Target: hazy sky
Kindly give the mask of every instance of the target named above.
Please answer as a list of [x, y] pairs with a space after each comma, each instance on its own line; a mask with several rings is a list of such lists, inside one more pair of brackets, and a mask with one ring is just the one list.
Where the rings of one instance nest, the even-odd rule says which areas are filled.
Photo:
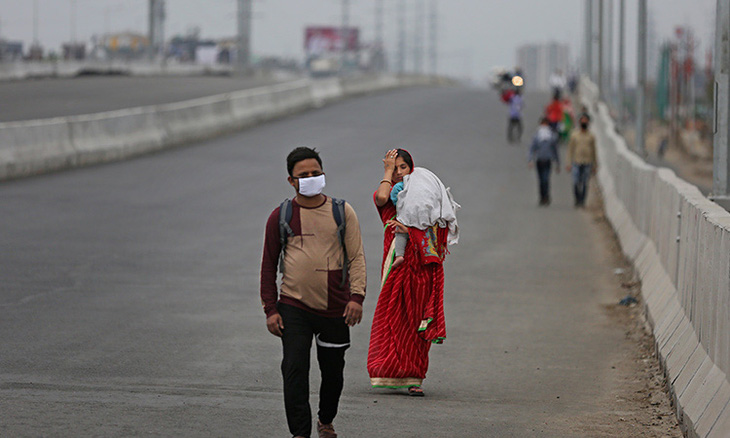
[[[439, 7], [439, 73], [482, 80], [494, 65], [514, 65], [516, 47], [522, 44], [552, 40], [570, 44], [573, 60], [580, 55], [583, 31], [584, 0], [437, 0]], [[88, 40], [92, 35], [127, 30], [146, 33], [148, 0], [0, 0], [0, 37], [31, 43], [34, 38], [33, 4], [38, 3], [38, 40], [48, 49], [57, 49], [63, 41], [70, 40], [74, 29], [77, 40]], [[288, 56], [302, 59], [304, 27], [308, 25], [339, 25], [341, 18], [341, 0], [255, 0], [252, 45], [255, 54]], [[194, 26], [201, 27], [203, 37], [213, 38], [234, 35], [236, 27], [236, 0], [167, 0], [166, 36], [179, 34]], [[670, 36], [675, 25], [688, 25], [694, 27], [702, 45], [708, 43], [714, 26], [715, 0], [649, 0], [649, 7], [659, 41]], [[371, 40], [375, 34], [374, 0], [351, 0], [351, 24], [361, 27], [362, 40]], [[632, 70], [636, 63], [636, 1], [627, 0], [627, 66]], [[397, 34], [396, 10], [399, 0], [385, 0], [385, 36], [387, 48], [394, 54]], [[413, 30], [415, 0], [407, 0], [409, 33]], [[605, 4], [614, 3], [614, 12], [618, 14], [618, 0], [606, 0]], [[74, 2], [76, 6], [75, 21], [71, 13]]]

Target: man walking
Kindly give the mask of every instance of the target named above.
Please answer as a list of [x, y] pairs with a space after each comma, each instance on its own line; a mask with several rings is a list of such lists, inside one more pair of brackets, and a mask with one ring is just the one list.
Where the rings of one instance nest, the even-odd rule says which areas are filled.
[[585, 113], [580, 116], [579, 123], [579, 128], [573, 131], [570, 137], [568, 145], [568, 160], [567, 171], [572, 173], [575, 201], [575, 207], [584, 207], [588, 188], [588, 184], [591, 174], [595, 174], [597, 169], [597, 165], [595, 143], [595, 137], [588, 129], [590, 121], [590, 117]]
[[[344, 355], [350, 344], [349, 328], [361, 322], [366, 283], [365, 261], [358, 219], [352, 207], [347, 203], [324, 195], [325, 178], [319, 153], [310, 148], [298, 147], [287, 156], [288, 183], [296, 190], [296, 197], [291, 201], [286, 201], [272, 212], [267, 222], [261, 270], [261, 298], [269, 331], [282, 339], [283, 357], [281, 368], [283, 376], [286, 417], [291, 434], [296, 437], [311, 437], [312, 420], [309, 399], [309, 373], [311, 344], [314, 337], [322, 380], [317, 424], [319, 437], [333, 438], [337, 436], [332, 423], [336, 415], [343, 385]], [[277, 290], [277, 264], [280, 264], [282, 276], [280, 291]]]
[[558, 137], [556, 133], [550, 128], [548, 118], [543, 118], [536, 134], [534, 137], [529, 150], [528, 163], [529, 167], [536, 166], [539, 185], [540, 206], [547, 206], [551, 203], [550, 190], [550, 183], [551, 165], [553, 161], [556, 163], [556, 173], [560, 172], [560, 165], [559, 156], [557, 148]]
[[508, 142], [512, 143], [521, 141], [522, 133], [523, 129], [522, 124], [523, 99], [521, 95], [521, 90], [517, 87], [509, 101], [509, 117], [507, 134]]

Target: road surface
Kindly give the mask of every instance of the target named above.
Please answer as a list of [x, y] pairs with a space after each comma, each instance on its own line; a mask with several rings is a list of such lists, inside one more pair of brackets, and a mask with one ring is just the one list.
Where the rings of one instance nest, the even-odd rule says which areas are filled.
[[272, 84], [276, 81], [271, 78], [254, 78], [235, 76], [174, 76], [162, 77], [158, 76], [144, 77], [118, 76], [82, 76], [77, 78], [63, 79], [48, 79], [13, 81], [0, 81], [0, 101], [4, 103], [0, 108], [0, 122], [16, 121], [95, 113], [141, 106], [175, 102]]
[[[309, 145], [321, 150], [328, 179], [327, 194], [348, 200], [360, 215], [369, 273], [364, 322], [352, 330], [353, 345], [347, 353], [346, 382], [336, 427], [342, 437], [547, 437], [634, 436], [612, 424], [632, 415], [632, 407], [616, 395], [616, 386], [644, 389], [639, 377], [617, 374], [622, 364], [633, 363], [636, 347], [610, 309], [619, 297], [610, 256], [589, 212], [574, 210], [567, 175], [554, 178], [553, 205], [538, 208], [536, 176], [526, 168], [526, 145], [508, 145], [504, 139], [507, 110], [492, 92], [455, 87], [409, 89], [350, 100], [195, 145], [127, 161], [9, 182], [0, 186], [0, 339], [0, 436], [288, 436], [283, 409], [279, 341], [267, 332], [257, 290], [264, 225], [269, 214], [292, 191], [286, 180], [285, 156], [294, 146]], [[445, 303], [448, 339], [432, 349], [424, 399], [409, 398], [399, 391], [371, 389], [366, 370], [369, 328], [377, 298], [382, 231], [371, 197], [382, 175], [382, 154], [395, 146], [410, 149], [417, 164], [438, 173], [460, 203], [461, 244], [452, 248], [446, 263]], [[525, 143], [548, 96], [528, 95]], [[312, 389], [319, 385], [313, 363]]]

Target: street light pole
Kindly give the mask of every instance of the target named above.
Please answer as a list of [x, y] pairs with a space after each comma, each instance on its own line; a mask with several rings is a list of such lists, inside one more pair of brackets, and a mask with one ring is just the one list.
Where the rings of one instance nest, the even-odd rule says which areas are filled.
[[638, 42], [637, 46], [638, 57], [637, 80], [637, 106], [636, 110], [637, 116], [635, 149], [638, 154], [645, 156], [646, 104], [646, 79], [647, 25], [647, 0], [638, 0]]
[[406, 47], [406, 0], [400, 0], [399, 7], [399, 26], [398, 49], [398, 74], [405, 74]]
[[39, 44], [39, 39], [38, 35], [39, 31], [38, 26], [38, 0], [34, 0], [33, 9], [33, 28], [34, 40], [33, 45], [38, 46]]
[[621, 127], [625, 118], [624, 105], [625, 81], [625, 0], [620, 0], [619, 9], [619, 49], [618, 72], [618, 88], [617, 93], [619, 125]]
[[597, 77], [599, 94], [599, 98], [605, 98], [604, 85], [604, 38], [604, 0], [599, 0], [598, 25], [598, 73]]
[[593, 0], [585, 0], [585, 36], [584, 34], [585, 52], [584, 54], [585, 58], [585, 74], [591, 79], [593, 79]]
[[350, 0], [342, 0], [342, 19], [340, 35], [341, 43], [341, 53], [340, 68], [341, 74], [345, 69], [345, 63], [346, 59], [347, 47], [349, 40], [349, 30]]
[[713, 175], [713, 188], [712, 199], [727, 209], [730, 207], [730, 156], [728, 152], [728, 142], [730, 138], [730, 15], [730, 0], [717, 0], [715, 40], [715, 64], [714, 68], [715, 80], [714, 90], [715, 94], [714, 102]]
[[[70, 43], [75, 46], [76, 38], [76, 0], [71, 0], [70, 23], [70, 39], [71, 39]], [[75, 47], [73, 49], [75, 54]]]
[[606, 102], [613, 104], [613, 26], [614, 28], [613, 19], [613, 0], [608, 0], [608, 10], [606, 16], [606, 94]]
[[430, 75], [437, 76], [438, 49], [437, 45], [438, 43], [438, 4], [437, 0], [431, 0], [430, 23], [430, 70]]
[[415, 73], [419, 74], [423, 74], [423, 59], [424, 37], [424, 0], [415, 0], [414, 23], [414, 42], [413, 46], [414, 66]]
[[248, 72], [250, 67], [250, 47], [251, 25], [251, 0], [238, 0], [237, 10], [238, 14], [237, 21], [238, 28], [237, 43], [237, 63], [241, 71]]

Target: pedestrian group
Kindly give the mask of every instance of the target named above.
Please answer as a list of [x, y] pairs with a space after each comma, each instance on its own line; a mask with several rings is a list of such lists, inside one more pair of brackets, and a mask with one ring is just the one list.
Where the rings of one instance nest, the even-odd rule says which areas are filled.
[[[260, 279], [260, 293], [268, 331], [281, 339], [283, 355], [281, 366], [285, 410], [288, 427], [293, 437], [311, 437], [312, 415], [309, 399], [310, 352], [313, 339], [321, 377], [316, 427], [319, 438], [338, 437], [333, 425], [344, 383], [345, 352], [350, 346], [350, 328], [361, 322], [367, 281], [363, 245], [357, 214], [347, 201], [324, 195], [325, 174], [321, 157], [315, 149], [298, 146], [286, 157], [288, 180], [295, 193], [293, 199], [287, 199], [271, 212], [266, 224]], [[383, 158], [384, 173], [373, 195], [374, 204], [384, 227], [380, 290], [371, 328], [367, 367], [373, 388], [402, 388], [409, 396], [424, 397], [422, 386], [428, 369], [430, 346], [446, 340], [444, 309], [444, 262], [450, 247], [458, 243], [459, 229], [456, 214], [460, 207], [438, 176], [426, 168], [415, 166], [413, 156], [404, 149], [390, 149]], [[560, 127], [564, 128], [569, 108], [561, 96], [564, 81], [554, 80], [555, 92], [529, 148], [529, 165], [538, 171], [540, 206], [550, 205], [550, 173], [560, 171], [559, 153]], [[595, 137], [589, 130], [590, 117], [585, 113], [579, 117], [579, 128], [569, 134], [567, 170], [572, 173], [576, 207], [584, 207], [590, 175], [596, 171]], [[508, 138], [510, 142], [519, 142], [522, 132], [521, 112], [523, 107], [521, 88], [501, 97], [510, 107]]]

